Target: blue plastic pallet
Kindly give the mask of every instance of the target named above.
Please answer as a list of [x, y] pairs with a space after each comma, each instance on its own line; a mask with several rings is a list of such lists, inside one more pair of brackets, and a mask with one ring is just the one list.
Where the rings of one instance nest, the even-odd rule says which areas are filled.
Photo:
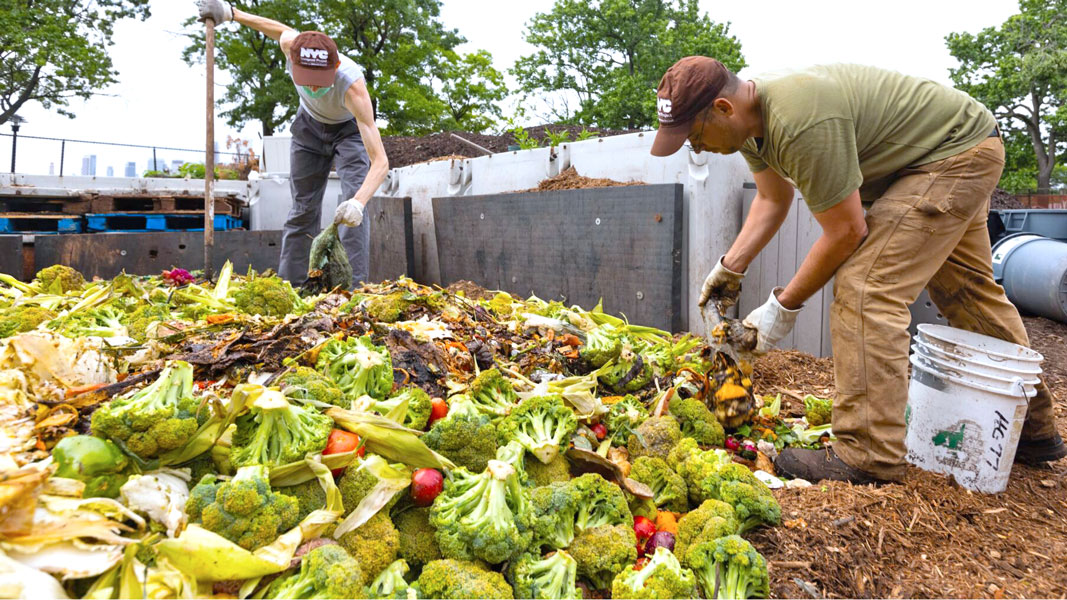
[[[91, 232], [145, 232], [168, 231], [202, 231], [204, 219], [202, 215], [179, 215], [152, 213], [143, 214], [131, 213], [119, 214], [86, 214], [87, 230]], [[214, 229], [220, 231], [230, 230], [241, 227], [241, 220], [232, 216], [216, 215], [214, 219]]]
[[81, 216], [65, 216], [61, 217], [21, 214], [17, 216], [12, 215], [0, 216], [0, 234], [57, 234], [80, 233], [84, 232], [84, 224]]

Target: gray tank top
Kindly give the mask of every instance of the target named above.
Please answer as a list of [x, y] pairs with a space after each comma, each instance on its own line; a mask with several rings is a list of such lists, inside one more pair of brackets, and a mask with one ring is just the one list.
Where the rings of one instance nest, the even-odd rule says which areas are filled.
[[[356, 63], [346, 56], [339, 54], [340, 65], [337, 70], [334, 85], [326, 94], [318, 98], [313, 98], [307, 95], [301, 86], [296, 86], [301, 106], [311, 117], [320, 122], [328, 124], [337, 124], [352, 120], [354, 116], [343, 103], [347, 91], [352, 84], [363, 78], [363, 73]], [[286, 70], [291, 74], [291, 64], [287, 56]]]

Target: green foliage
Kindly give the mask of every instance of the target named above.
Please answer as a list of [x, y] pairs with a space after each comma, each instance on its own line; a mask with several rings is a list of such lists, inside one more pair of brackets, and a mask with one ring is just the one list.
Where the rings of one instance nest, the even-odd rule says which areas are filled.
[[426, 446], [450, 459], [458, 466], [465, 467], [469, 472], [480, 473], [486, 468], [488, 461], [495, 457], [497, 450], [497, 429], [490, 416], [480, 412], [467, 396], [455, 396], [450, 399], [447, 417], [434, 422], [429, 431], [422, 439]]
[[344, 395], [340, 389], [329, 379], [311, 368], [300, 366], [282, 376], [278, 381], [282, 391], [287, 397], [299, 400], [316, 402], [348, 409], [351, 405], [351, 399]]
[[[957, 68], [950, 69], [950, 76], [957, 87], [971, 95], [993, 111], [1005, 133], [1022, 132], [1028, 138], [1036, 163], [1036, 178], [1029, 187], [1049, 189], [1059, 156], [1067, 149], [1067, 0], [1020, 0], [1020, 13], [1010, 17], [999, 27], [988, 27], [975, 34], [965, 32], [948, 34], [946, 40], [949, 51], [960, 63]], [[1017, 173], [1009, 176], [1006, 169], [1007, 185], [1018, 190]]]
[[514, 593], [502, 574], [490, 570], [478, 562], [450, 559], [442, 559], [427, 564], [415, 584], [420, 598], [434, 598], [446, 600], [459, 600], [472, 598], [487, 599], [514, 599]]
[[72, 98], [90, 99], [98, 90], [117, 82], [118, 73], [109, 54], [116, 23], [129, 18], [146, 19], [150, 14], [148, 0], [97, 0], [93, 2], [70, 2], [66, 0], [40, 0], [32, 2], [5, 2], [0, 10], [0, 47], [6, 50], [0, 54], [0, 124], [5, 123], [29, 102], [36, 102], [65, 116], [75, 117], [68, 107]]
[[361, 526], [341, 536], [338, 541], [358, 562], [367, 578], [375, 578], [397, 558], [400, 543], [398, 532], [385, 510], [377, 513]]
[[236, 467], [255, 465], [278, 466], [301, 460], [308, 454], [321, 452], [325, 447], [334, 421], [313, 407], [290, 402], [279, 392], [269, 390], [254, 402], [249, 412], [237, 418], [231, 449], [231, 462]]
[[583, 598], [581, 590], [576, 587], [577, 564], [573, 557], [561, 550], [544, 559], [535, 554], [526, 554], [513, 562], [509, 568], [514, 586], [515, 595], [520, 598], [539, 600], [555, 600], [572, 599], [579, 600]]
[[[216, 66], [230, 75], [232, 82], [226, 88], [226, 92], [217, 102], [218, 106], [225, 109], [220, 114], [231, 127], [239, 128], [252, 119], [261, 122], [264, 136], [277, 134], [295, 116], [298, 106], [298, 94], [290, 76], [286, 70], [286, 57], [277, 42], [249, 27], [230, 25], [216, 28]], [[236, 8], [284, 23], [300, 30], [316, 29], [314, 15], [308, 12], [310, 7], [302, 0], [242, 0]], [[202, 64], [205, 49], [204, 26], [192, 17], [185, 22], [185, 34], [189, 41], [181, 56], [188, 65]]]
[[769, 576], [765, 559], [745, 540], [736, 534], [702, 542], [690, 548], [685, 556], [687, 566], [693, 570], [706, 598], [714, 596], [721, 600], [745, 600], [751, 598], [767, 598], [769, 594]]
[[535, 15], [528, 24], [524, 36], [525, 41], [536, 47], [535, 53], [520, 58], [511, 72], [519, 81], [523, 92], [528, 96], [556, 93], [549, 107], [552, 121], [564, 120], [610, 128], [634, 129], [653, 126], [656, 121], [655, 90], [663, 74], [679, 58], [689, 55], [715, 56], [734, 72], [745, 66], [739, 41], [729, 33], [729, 24], [716, 24], [700, 10], [696, 0], [599, 0], [592, 2], [577, 0], [556, 0], [551, 11]]
[[636, 459], [631, 465], [630, 478], [647, 485], [652, 489], [655, 504], [661, 508], [668, 511], [683, 513], [688, 510], [688, 496], [684, 479], [671, 469], [663, 459], [657, 457], [643, 456]]
[[428, 507], [423, 508], [415, 507], [400, 512], [394, 516], [393, 520], [399, 534], [399, 556], [412, 565], [417, 568], [443, 557], [435, 538], [435, 530], [429, 521], [430, 511]]
[[559, 454], [560, 447], [577, 428], [577, 419], [573, 412], [558, 395], [530, 397], [521, 403], [498, 425], [498, 443], [505, 444], [511, 441], [516, 441], [543, 463], [547, 464], [554, 460]]
[[301, 599], [336, 598], [362, 598], [364, 578], [360, 563], [353, 558], [340, 546], [333, 543], [314, 548], [301, 559], [299, 572], [286, 577], [280, 577], [272, 582], [264, 597], [269, 598]]
[[196, 433], [198, 429], [208, 418], [208, 410], [200, 408], [199, 401], [192, 396], [192, 366], [182, 361], [172, 361], [160, 374], [156, 381], [145, 387], [114, 399], [96, 409], [91, 416], [91, 428], [94, 435], [111, 439], [130, 452], [145, 460], [155, 458], [168, 451], [183, 447]]
[[578, 575], [587, 579], [598, 589], [609, 588], [615, 576], [637, 560], [637, 540], [631, 523], [614, 525], [602, 525], [585, 531], [575, 537], [568, 550], [576, 562]]
[[451, 50], [443, 55], [441, 69], [438, 75], [439, 89], [438, 96], [446, 108], [442, 121], [435, 130], [456, 130], [480, 133], [495, 128], [501, 113], [498, 103], [503, 101], [508, 94], [503, 74], [493, 67], [491, 54], [484, 49], [463, 56]]
[[507, 121], [509, 127], [507, 131], [511, 134], [515, 142], [521, 150], [533, 149], [540, 146], [538, 140], [532, 138], [527, 130], [510, 117]]
[[268, 469], [262, 465], [240, 468], [232, 480], [219, 483], [213, 475], [206, 476], [191, 491], [185, 508], [191, 522], [200, 522], [204, 528], [214, 532], [248, 550], [252, 550], [271, 543], [281, 534], [298, 524], [299, 509], [297, 500], [289, 496], [270, 490]]
[[707, 446], [723, 446], [725, 438], [725, 433], [721, 424], [715, 416], [702, 401], [695, 398], [681, 398], [676, 395], [669, 401], [669, 411], [680, 423], [683, 435], [695, 439], [699, 444]]
[[52, 476], [79, 480], [86, 484], [82, 497], [102, 497], [115, 498], [128, 477], [126, 471], [130, 461], [115, 444], [108, 440], [88, 435], [75, 435], [66, 437], [59, 441], [52, 450], [52, 457], [57, 469]]
[[612, 585], [612, 599], [643, 599], [692, 598], [696, 583], [694, 573], [689, 569], [683, 568], [673, 553], [665, 547], [659, 546], [655, 551], [649, 561], [638, 570], [632, 565], [627, 567], [614, 578]]
[[393, 388], [393, 373], [391, 357], [387, 349], [375, 345], [369, 336], [349, 337], [344, 340], [333, 339], [326, 343], [319, 353], [316, 366], [319, 371], [336, 383], [341, 390], [352, 400], [365, 395], [378, 400], [385, 399]]
[[523, 449], [513, 442], [507, 446], [500, 448], [497, 459], [489, 461], [486, 470], [479, 474], [473, 474], [463, 468], [453, 470], [449, 479], [445, 480], [444, 490], [435, 500], [431, 510], [430, 522], [436, 529], [436, 538], [444, 557], [464, 560], [480, 559], [492, 564], [504, 562], [524, 552], [529, 545], [532, 534], [530, 526], [531, 516], [528, 493], [522, 482], [522, 465]]

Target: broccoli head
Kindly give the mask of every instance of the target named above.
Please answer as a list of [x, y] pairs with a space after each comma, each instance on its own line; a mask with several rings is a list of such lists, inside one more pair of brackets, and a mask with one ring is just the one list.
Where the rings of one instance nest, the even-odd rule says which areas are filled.
[[249, 551], [271, 543], [280, 535], [299, 524], [299, 508], [297, 500], [285, 494], [272, 491], [269, 482], [269, 474], [266, 467], [258, 465], [240, 468], [232, 480], [219, 483], [213, 475], [207, 475], [192, 489], [186, 504], [186, 512], [191, 522], [200, 522], [204, 528], [214, 532]]
[[530, 493], [530, 501], [533, 532], [532, 549], [544, 547], [551, 549], [560, 549], [569, 547], [575, 536], [574, 525], [577, 506], [579, 499], [575, 497], [573, 488], [569, 484], [569, 479], [536, 487]]
[[560, 454], [547, 464], [527, 455], [524, 461], [526, 473], [531, 484], [537, 486], [543, 486], [555, 482], [565, 482], [570, 480], [570, 465], [564, 454]]
[[231, 449], [231, 463], [236, 467], [255, 465], [277, 466], [302, 460], [308, 453], [318, 453], [324, 449], [333, 426], [333, 420], [313, 407], [289, 402], [282, 393], [273, 389], [267, 389], [255, 400], [249, 412], [237, 418]]
[[159, 323], [165, 321], [171, 317], [170, 312], [166, 305], [156, 304], [144, 304], [125, 316], [124, 322], [129, 336], [140, 341], [144, 341], [153, 337], [151, 331], [153, 324]]
[[624, 344], [621, 354], [600, 373], [599, 380], [606, 386], [620, 393], [635, 392], [647, 386], [653, 380], [653, 367], [651, 362], [645, 359], [642, 355], [631, 350], [628, 345]]
[[402, 404], [406, 402], [406, 410], [400, 423], [406, 427], [418, 430], [423, 430], [428, 422], [432, 408], [431, 398], [425, 391], [417, 387], [408, 387], [386, 400], [375, 400], [367, 396], [358, 399], [358, 408], [375, 412], [384, 416], [388, 415], [395, 410]]
[[762, 482], [745, 466], [732, 461], [730, 454], [722, 450], [699, 450], [693, 445], [683, 441], [672, 451], [668, 462], [675, 465], [676, 470], [686, 482], [691, 503], [701, 503], [709, 499], [721, 500], [733, 507], [739, 525], [739, 534], [761, 525], [774, 525], [780, 523], [781, 511], [780, 506], [768, 487]]
[[369, 336], [351, 337], [344, 340], [332, 339], [321, 348], [317, 360], [316, 369], [331, 379], [349, 399], [356, 399], [364, 395], [379, 400], [385, 399], [393, 389], [393, 370], [391, 357], [387, 349], [375, 345]]
[[724, 429], [715, 416], [702, 401], [695, 398], [681, 398], [676, 395], [669, 403], [669, 411], [679, 422], [684, 436], [694, 438], [700, 445], [711, 446], [723, 446], [725, 437]]
[[351, 399], [344, 395], [340, 388], [329, 379], [313, 369], [306, 367], [300, 366], [282, 376], [277, 383], [288, 398], [306, 401], [312, 401], [348, 409], [351, 405]]
[[574, 433], [578, 423], [573, 411], [567, 406], [558, 394], [528, 398], [511, 411], [498, 426], [498, 440], [502, 445], [515, 440], [543, 463], [548, 464], [559, 455], [560, 445]]
[[618, 333], [612, 325], [601, 325], [587, 334], [586, 343], [580, 349], [579, 355], [597, 369], [608, 362], [617, 358], [622, 350], [622, 343]]
[[632, 464], [629, 477], [652, 488], [654, 503], [665, 510], [673, 512], [686, 512], [688, 508], [688, 496], [684, 479], [668, 466], [665, 460], [657, 457], [643, 456], [636, 459]]
[[576, 535], [584, 531], [604, 525], [632, 524], [632, 517], [625, 495], [621, 488], [597, 474], [589, 473], [565, 482], [558, 482], [532, 489], [530, 502], [533, 516], [534, 546], [560, 549], [570, 546]]
[[630, 436], [627, 445], [631, 459], [643, 456], [652, 456], [666, 459], [672, 449], [683, 437], [677, 420], [673, 416], [666, 415], [659, 417], [651, 417], [645, 420]]
[[404, 310], [408, 308], [412, 303], [414, 295], [409, 292], [398, 291], [390, 294], [366, 296], [363, 302], [364, 309], [373, 320], [384, 323], [393, 323], [399, 320]]
[[299, 512], [298, 520], [301, 521], [316, 510], [323, 509], [326, 504], [326, 493], [317, 478], [299, 484], [282, 488], [279, 491], [293, 498], [298, 502]]
[[475, 598], [484, 599], [500, 599], [509, 600], [514, 598], [514, 592], [501, 573], [491, 571], [478, 562], [451, 559], [435, 560], [427, 564], [415, 584], [420, 598], [435, 598], [445, 600], [462, 600]]
[[511, 412], [519, 401], [510, 382], [495, 367], [481, 372], [470, 385], [469, 397], [478, 410], [495, 418], [505, 416]]
[[745, 600], [751, 598], [767, 598], [769, 594], [769, 577], [765, 559], [745, 540], [736, 534], [702, 542], [691, 547], [685, 556], [687, 566], [693, 570], [702, 589], [704, 598], [713, 598], [721, 600]]
[[85, 310], [75, 311], [50, 323], [49, 328], [73, 339], [84, 337], [98, 337], [103, 338], [126, 337], [128, 332], [122, 321], [125, 316], [123, 309], [115, 303], [110, 303]]
[[509, 569], [514, 587], [515, 594], [518, 598], [538, 600], [559, 600], [570, 599], [581, 600], [583, 596], [581, 590], [576, 587], [577, 564], [573, 557], [561, 549], [544, 558], [534, 554], [525, 554], [511, 563]]
[[279, 317], [300, 312], [303, 308], [303, 303], [299, 296], [289, 283], [278, 277], [254, 277], [241, 285], [233, 292], [234, 302], [237, 309], [246, 314]]
[[15, 334], [34, 330], [41, 324], [55, 319], [55, 314], [41, 307], [30, 305], [20, 305], [4, 311], [0, 324], [0, 337], [8, 337]]
[[830, 424], [832, 420], [832, 411], [833, 399], [823, 399], [809, 394], [804, 399], [805, 413], [805, 417], [810, 427], [817, 427]]
[[633, 519], [625, 495], [620, 487], [595, 473], [587, 473], [571, 480], [568, 484], [574, 497], [579, 499], [576, 510], [574, 528], [577, 533], [603, 525], [632, 524]]
[[642, 401], [631, 395], [627, 395], [620, 400], [610, 405], [605, 422], [614, 445], [625, 445], [633, 433], [649, 416], [649, 411]]
[[144, 460], [155, 458], [168, 451], [181, 448], [194, 437], [199, 428], [209, 417], [209, 409], [201, 407], [199, 401], [193, 397], [193, 370], [191, 364], [181, 361], [170, 361], [153, 384], [114, 399], [98, 408], [92, 413], [91, 428], [94, 435], [108, 438]]
[[344, 547], [359, 563], [366, 578], [375, 578], [397, 558], [400, 542], [398, 533], [386, 510], [378, 512], [365, 523], [357, 528], [342, 535], [338, 540], [339, 544]]
[[434, 422], [429, 431], [421, 439], [426, 446], [448, 458], [458, 466], [465, 467], [469, 472], [478, 473], [484, 471], [489, 460], [494, 458], [498, 449], [497, 440], [497, 427], [493, 424], [490, 416], [479, 411], [467, 396], [454, 396], [450, 399], [448, 416]]
[[498, 451], [498, 458], [489, 461], [485, 471], [479, 474], [472, 474], [464, 468], [453, 470], [442, 491], [432, 504], [430, 522], [436, 529], [436, 538], [444, 556], [461, 560], [480, 559], [492, 564], [501, 563], [525, 551], [530, 543], [532, 535], [530, 501], [523, 483], [522, 461], [524, 452], [517, 443], [513, 442]]
[[36, 275], [35, 282], [44, 292], [54, 294], [64, 294], [68, 292], [81, 290], [85, 286], [86, 281], [83, 275], [73, 268], [63, 265], [53, 265], [39, 271]]
[[738, 533], [739, 525], [732, 506], [719, 500], [710, 499], [701, 503], [699, 507], [685, 514], [679, 519], [674, 551], [680, 556], [685, 557], [688, 548], [703, 541], [710, 541], [717, 538]]
[[396, 560], [384, 569], [366, 590], [368, 598], [394, 598], [406, 600], [408, 596], [407, 592], [409, 585], [404, 576], [410, 571], [407, 563], [403, 560]]
[[[363, 462], [355, 462], [346, 467], [337, 485], [342, 497], [342, 502], [346, 512], [350, 512], [359, 506], [362, 501], [373, 489], [379, 482], [379, 478], [370, 469], [360, 468]], [[396, 493], [385, 506], [383, 510], [389, 511], [400, 499], [401, 494]], [[358, 459], [362, 461], [367, 459]]]
[[121, 486], [129, 479], [126, 471], [130, 461], [113, 442], [98, 437], [83, 435], [75, 435], [62, 438], [52, 450], [52, 458], [57, 467], [54, 476], [79, 480], [85, 483], [83, 497], [103, 497], [114, 498], [118, 496]]
[[435, 538], [435, 530], [430, 523], [430, 507], [422, 508], [417, 507], [401, 511], [393, 517], [394, 523], [398, 531], [400, 543], [399, 548], [399, 556], [413, 566], [420, 567], [432, 561], [442, 558], [441, 552]]
[[615, 577], [612, 583], [612, 599], [660, 599], [689, 598], [693, 597], [696, 584], [696, 580], [693, 571], [682, 566], [674, 554], [664, 546], [657, 546], [652, 556], [646, 564], [638, 569], [632, 565], [627, 567]]
[[604, 525], [586, 530], [575, 537], [568, 550], [576, 562], [578, 575], [586, 579], [597, 589], [606, 589], [610, 587], [614, 577], [637, 560], [637, 542], [632, 523], [614, 525]]
[[268, 588], [264, 597], [278, 599], [299, 599], [364, 598], [364, 576], [359, 563], [337, 544], [328, 544], [314, 548], [301, 558], [299, 571], [291, 575], [275, 579]]

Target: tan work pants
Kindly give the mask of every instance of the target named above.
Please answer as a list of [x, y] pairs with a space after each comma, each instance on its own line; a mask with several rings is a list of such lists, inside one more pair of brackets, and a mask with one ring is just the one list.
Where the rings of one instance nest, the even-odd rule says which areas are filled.
[[[986, 227], [990, 198], [1004, 167], [1004, 149], [1000, 139], [992, 136], [971, 149], [941, 161], [904, 170], [867, 213], [868, 237], [836, 273], [831, 318], [831, 327], [837, 395], [833, 406], [834, 451], [848, 464], [882, 479], [901, 480], [904, 473], [905, 412], [908, 395], [909, 306], [926, 286], [935, 304], [952, 326], [1028, 346], [1028, 338], [1020, 316], [993, 278], [990, 243]], [[1031, 403], [1022, 435], [1023, 439], [1045, 439], [1055, 434], [1051, 394], [1042, 381]]]

